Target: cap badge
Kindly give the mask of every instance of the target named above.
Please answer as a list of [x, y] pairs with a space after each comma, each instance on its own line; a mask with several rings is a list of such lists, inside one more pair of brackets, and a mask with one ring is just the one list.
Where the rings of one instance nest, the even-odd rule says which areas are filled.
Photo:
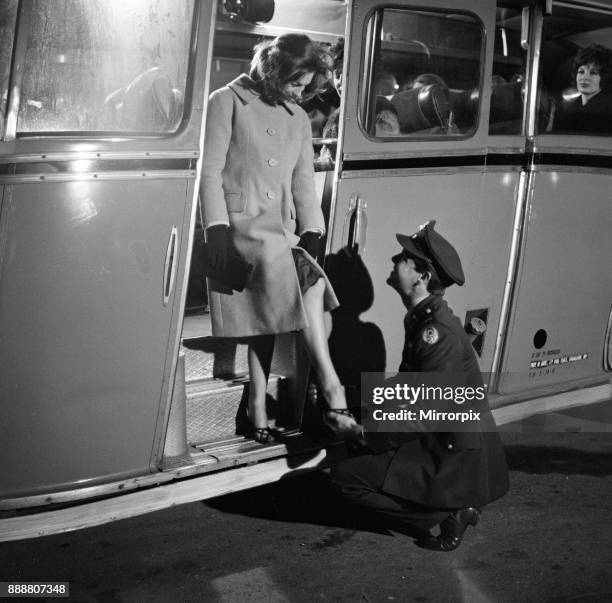
[[438, 342], [439, 338], [439, 334], [438, 330], [434, 327], [427, 327], [423, 332], [422, 337], [424, 342], [428, 343], [428, 344], [432, 345]]

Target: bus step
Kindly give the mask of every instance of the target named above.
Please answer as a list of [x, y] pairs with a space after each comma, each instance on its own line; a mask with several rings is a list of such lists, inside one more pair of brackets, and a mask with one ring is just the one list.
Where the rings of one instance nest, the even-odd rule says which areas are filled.
[[[225, 438], [231, 439], [236, 437], [236, 421], [239, 409], [246, 404], [247, 388], [249, 382], [246, 377], [231, 380], [211, 379], [205, 381], [186, 383], [186, 406], [187, 440], [190, 445], [200, 445], [207, 442], [216, 442]], [[284, 394], [287, 384], [287, 379], [278, 375], [271, 375], [269, 379], [267, 398], [267, 410], [272, 426], [278, 416], [279, 402], [288, 398]]]
[[185, 375], [187, 383], [216, 378], [225, 379], [248, 375], [247, 345], [230, 338], [222, 338], [204, 337], [197, 339], [183, 340], [181, 347], [185, 354]]

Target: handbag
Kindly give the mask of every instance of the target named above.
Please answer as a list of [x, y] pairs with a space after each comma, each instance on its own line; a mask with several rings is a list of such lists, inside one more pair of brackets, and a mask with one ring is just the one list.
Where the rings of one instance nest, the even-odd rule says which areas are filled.
[[208, 278], [239, 292], [245, 288], [248, 279], [253, 269], [253, 265], [242, 258], [232, 251], [228, 251], [228, 257], [226, 266], [224, 270], [216, 270], [210, 263], [208, 256], [208, 247], [205, 242], [201, 250], [201, 257], [203, 264], [203, 274]]
[[208, 246], [205, 241], [203, 223], [204, 223], [202, 207], [200, 198], [198, 198], [197, 210], [198, 208], [199, 223], [196, 227], [196, 235], [194, 239], [194, 250], [198, 248], [198, 266], [204, 276], [236, 291], [242, 291], [245, 287], [248, 279], [253, 269], [253, 265], [242, 258], [234, 251], [228, 250], [227, 264], [224, 270], [218, 270], [211, 265], [208, 254]]

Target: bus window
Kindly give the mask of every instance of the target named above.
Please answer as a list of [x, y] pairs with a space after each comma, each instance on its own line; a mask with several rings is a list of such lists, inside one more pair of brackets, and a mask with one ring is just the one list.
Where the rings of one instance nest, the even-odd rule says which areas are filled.
[[17, 9], [17, 0], [11, 0], [7, 2], [0, 3], [0, 138], [2, 137], [4, 130], [7, 108], [9, 76], [10, 72], [11, 58]]
[[18, 133], [108, 131], [152, 133], [168, 133], [176, 130], [182, 118], [193, 11], [193, 0], [177, 3], [172, 0], [150, 0], [138, 3], [121, 0], [57, 0], [53, 2], [34, 0], [32, 8], [17, 128]]
[[539, 84], [540, 106], [543, 98], [550, 106], [550, 115], [539, 115], [538, 133], [585, 135], [612, 135], [612, 87], [610, 78], [612, 66], [612, 14], [605, 11], [554, 5], [552, 15], [545, 18], [543, 34], [541, 75]]
[[498, 8], [496, 14], [496, 21], [494, 51], [494, 59], [491, 86], [491, 99], [489, 123], [489, 135], [504, 135], [521, 134], [523, 121], [523, 97], [524, 93], [526, 52], [520, 45], [522, 11], [508, 8]]
[[368, 42], [369, 72], [366, 77], [368, 84], [361, 112], [362, 127], [374, 138], [394, 138], [407, 136], [434, 137], [472, 134], [476, 129], [483, 57], [483, 33], [481, 23], [476, 17], [466, 13], [404, 10], [399, 8], [383, 8], [372, 15], [368, 27]]

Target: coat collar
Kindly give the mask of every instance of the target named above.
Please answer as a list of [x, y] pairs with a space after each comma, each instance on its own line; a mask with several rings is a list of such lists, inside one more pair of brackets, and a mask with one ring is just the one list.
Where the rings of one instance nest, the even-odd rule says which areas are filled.
[[[240, 99], [245, 105], [260, 97], [261, 95], [257, 89], [255, 81], [250, 78], [247, 74], [242, 74], [227, 85]], [[281, 102], [279, 103], [287, 110], [289, 114], [294, 115], [294, 103]]]

